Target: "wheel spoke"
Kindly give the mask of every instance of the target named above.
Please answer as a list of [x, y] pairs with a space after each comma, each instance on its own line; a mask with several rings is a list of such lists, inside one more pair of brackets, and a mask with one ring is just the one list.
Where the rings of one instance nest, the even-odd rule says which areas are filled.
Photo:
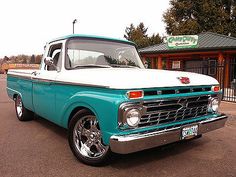
[[90, 120], [90, 129], [95, 130], [97, 130], [97, 121], [95, 120]]
[[79, 136], [79, 137], [83, 136], [88, 137], [90, 133], [90, 130], [89, 130], [84, 127], [85, 122], [83, 122], [81, 121], [77, 126], [77, 133]]
[[23, 112], [21, 111], [23, 111], [23, 107], [22, 103], [21, 98], [17, 98], [16, 104], [16, 108], [18, 116], [21, 117]]
[[81, 135], [80, 131], [76, 130], [75, 129], [74, 134], [76, 139], [81, 139]]
[[103, 146], [101, 142], [100, 142], [96, 144], [95, 145], [95, 146], [98, 152], [101, 153], [105, 151], [105, 147]]
[[96, 158], [100, 157], [105, 154], [108, 149], [108, 146], [104, 146], [101, 142], [102, 142], [101, 135], [101, 133], [98, 127], [98, 123], [95, 116], [91, 115], [89, 115], [83, 117], [78, 120], [74, 127], [74, 143], [76, 147], [78, 152], [82, 155], [91, 158]]
[[22, 114], [22, 110], [20, 109], [18, 114], [19, 114], [20, 117]]
[[93, 144], [93, 142], [89, 140], [88, 140], [83, 144], [90, 149]]
[[90, 134], [90, 130], [83, 128], [81, 131], [81, 135], [87, 137], [88, 138]]
[[82, 153], [86, 154], [90, 156], [94, 156], [92, 155], [94, 154], [90, 149], [92, 145], [91, 142], [87, 142], [84, 144], [82, 144], [80, 149]]

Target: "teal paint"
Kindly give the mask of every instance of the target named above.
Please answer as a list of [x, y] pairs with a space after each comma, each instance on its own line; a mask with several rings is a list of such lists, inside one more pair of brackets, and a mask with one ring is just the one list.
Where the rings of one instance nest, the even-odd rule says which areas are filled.
[[[41, 116], [65, 128], [68, 128], [68, 120], [72, 110], [78, 107], [84, 107], [90, 109], [96, 116], [99, 122], [103, 137], [103, 141], [108, 146], [111, 135], [121, 135], [145, 131], [156, 130], [156, 129], [183, 123], [189, 123], [206, 119], [217, 115], [204, 116], [197, 118], [165, 125], [146, 127], [134, 129], [122, 130], [118, 129], [118, 112], [120, 104], [127, 102], [138, 102], [142, 100], [162, 99], [171, 98], [203, 95], [210, 94], [217, 94], [211, 91], [205, 92], [178, 94], [163, 95], [147, 96], [140, 100], [131, 100], [127, 99], [126, 94], [127, 90], [123, 90], [104, 88], [90, 87], [71, 85], [58, 84], [53, 82], [49, 84], [41, 81], [32, 81], [29, 79], [19, 78], [11, 76], [7, 76], [7, 90], [8, 94], [12, 99], [14, 94], [21, 94], [23, 102], [26, 108], [35, 112]], [[154, 88], [150, 89], [142, 89], [145, 90], [158, 90], [171, 89], [169, 88]], [[194, 88], [192, 87], [184, 87], [187, 88]]]
[[65, 40], [73, 38], [86, 38], [99, 39], [112, 41], [123, 42], [130, 44], [135, 45], [135, 43], [131, 41], [120, 39], [113, 38], [101, 36], [92, 35], [76, 34], [71, 34], [73, 35], [69, 35], [65, 36], [50, 40], [49, 43], [50, 43], [61, 40]]
[[22, 98], [23, 103], [26, 108], [32, 111], [34, 111], [33, 107], [32, 98], [32, 81], [28, 79], [14, 77], [8, 76], [7, 79], [7, 92], [11, 99], [14, 95], [15, 94], [21, 93], [20, 94]]

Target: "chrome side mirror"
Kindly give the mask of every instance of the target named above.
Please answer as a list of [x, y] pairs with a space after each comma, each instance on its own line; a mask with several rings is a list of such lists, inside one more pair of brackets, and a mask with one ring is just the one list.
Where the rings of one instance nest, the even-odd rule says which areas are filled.
[[44, 62], [46, 66], [55, 68], [55, 69], [58, 73], [60, 71], [59, 67], [57, 67], [54, 63], [54, 61], [52, 57], [46, 57], [44, 60]]
[[144, 62], [144, 66], [147, 70], [148, 66], [148, 62]]
[[44, 63], [48, 66], [52, 66], [53, 64], [54, 66], [53, 61], [52, 57], [47, 57], [44, 59]]

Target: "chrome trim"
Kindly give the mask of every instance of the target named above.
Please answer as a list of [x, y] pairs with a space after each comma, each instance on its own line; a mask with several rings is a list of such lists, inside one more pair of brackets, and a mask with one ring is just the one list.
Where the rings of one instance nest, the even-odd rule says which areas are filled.
[[197, 123], [194, 123], [181, 126], [173, 128], [171, 128], [163, 130], [155, 130], [137, 133], [133, 134], [121, 135], [114, 135], [110, 137], [110, 147], [112, 151], [117, 153], [124, 154], [135, 152], [155, 147], [175, 142], [181, 140], [181, 132], [182, 128], [188, 126], [197, 125], [199, 126], [198, 135], [212, 131], [220, 128], [224, 126], [227, 119], [226, 115], [223, 114], [216, 117], [212, 117], [206, 120], [201, 121]]
[[23, 114], [23, 105], [22, 100], [20, 96], [21, 95], [17, 95], [16, 100], [16, 112], [19, 118], [21, 118]]
[[88, 87], [94, 87], [105, 88], [109, 88], [109, 86], [104, 86], [100, 85], [90, 84], [77, 83], [69, 82], [59, 81], [55, 81], [56, 84], [69, 85], [81, 86]]
[[[216, 97], [209, 97], [208, 100], [208, 107], [207, 105], [208, 112], [210, 112], [217, 113], [219, 109], [220, 101], [218, 96]], [[218, 107], [216, 111], [212, 109], [212, 102], [215, 100], [219, 101], [218, 102]]]
[[[28, 79], [36, 81], [40, 81], [42, 82], [54, 84], [67, 85], [82, 86], [87, 87], [91, 87], [106, 88], [110, 88], [107, 86], [105, 86], [90, 84], [77, 83], [69, 82], [59, 81], [46, 79], [38, 78], [30, 76], [18, 75], [13, 74], [9, 73], [11, 74], [7, 74], [13, 77], [20, 78]], [[29, 74], [28, 72], [27, 74]]]
[[[28, 72], [18, 71], [12, 70], [8, 72], [9, 74], [14, 73], [21, 74], [31, 74], [33, 72]], [[11, 73], [9, 73], [9, 72], [10, 72]]]
[[173, 94], [172, 93], [173, 97], [164, 99], [154, 99], [144, 100], [143, 103], [155, 102], [166, 101], [173, 99], [180, 99], [191, 98], [199, 96], [209, 96], [216, 95], [216, 93], [212, 94], [210, 94], [206, 93], [208, 94], [197, 95], [189, 96], [185, 96], [183, 97]]
[[132, 109], [138, 109], [140, 111], [141, 115], [145, 113], [146, 111], [144, 107], [142, 106], [142, 102], [124, 102], [126, 103], [122, 103], [119, 108], [118, 113], [118, 125], [120, 129], [125, 129], [132, 128], [132, 129], [136, 127], [129, 127], [124, 119], [125, 119], [125, 116], [126, 112]]
[[48, 83], [54, 83], [54, 81], [49, 79], [45, 79], [34, 77], [32, 77], [32, 80], [37, 81]]
[[[157, 88], [155, 88], [148, 90], [144, 90], [144, 97], [147, 96], [165, 95], [178, 94], [192, 93], [207, 92], [212, 92], [212, 90], [211, 89], [212, 85], [202, 85], [194, 86], [188, 85], [190, 86], [180, 86], [176, 88], [177, 87], [166, 87], [166, 89], [157, 90]], [[176, 93], [166, 93], [162, 94], [162, 91], [173, 91]], [[145, 95], [145, 93], [151, 92], [149, 91], [154, 92], [157, 94]], [[186, 89], [190, 91], [188, 92], [181, 92], [179, 91], [184, 90]], [[193, 91], [196, 89], [202, 89], [198, 91]], [[220, 93], [220, 91], [218, 92], [213, 92], [214, 93]], [[205, 89], [210, 89], [208, 90]]]
[[[129, 127], [125, 124], [124, 117], [126, 111], [130, 109], [137, 109], [141, 110], [141, 112], [142, 116], [146, 115], [146, 114], [150, 117], [151, 114], [155, 114], [155, 110], [154, 112], [150, 112], [147, 114], [147, 106], [145, 106], [145, 104], [152, 103], [159, 103], [165, 101], [179, 101], [179, 99], [189, 99], [199, 97], [200, 100], [200, 97], [204, 97], [205, 96], [210, 98], [214, 98], [218, 96], [218, 94], [202, 94], [204, 95], [200, 95], [181, 97], [175, 97], [163, 99], [156, 99], [146, 100], [142, 100], [135, 102], [126, 102], [121, 104], [119, 108], [118, 115], [118, 127], [121, 129], [132, 129], [139, 128], [138, 126], [136, 127]], [[169, 103], [167, 104], [163, 104], [163, 106], [168, 106], [180, 104], [183, 107], [187, 105], [182, 105], [185, 103]], [[161, 110], [157, 113], [164, 113], [168, 111], [166, 111], [161, 111]], [[145, 126], [141, 126], [144, 127], [148, 127], [153, 125], [147, 125]], [[194, 109], [200, 109], [200, 107], [199, 105], [199, 107], [195, 107]], [[192, 101], [190, 101], [186, 104], [193, 103], [193, 101]], [[144, 123], [140, 122], [139, 125], [146, 123], [144, 121]], [[198, 118], [200, 115], [196, 117], [193, 116], [193, 118]], [[142, 120], [146, 119], [143, 117], [142, 117], [141, 119]], [[207, 104], [204, 107], [207, 107], [206, 109], [208, 109]], [[157, 105], [153, 106], [154, 107], [157, 107]], [[203, 109], [203, 106], [202, 107], [201, 105], [201, 109]], [[157, 125], [160, 123], [158, 122], [156, 125]], [[177, 119], [176, 117], [175, 122]], [[169, 111], [169, 112], [173, 112], [171, 111]], [[177, 110], [172, 110], [175, 111]], [[152, 123], [151, 121], [150, 123]], [[207, 110], [206, 111], [207, 113]], [[153, 117], [152, 118], [153, 120]]]
[[[6, 75], [9, 76], [17, 78], [20, 78], [27, 79], [31, 80], [31, 76], [19, 75], [9, 73], [9, 74]], [[30, 74], [28, 73], [27, 73], [28, 75]]]

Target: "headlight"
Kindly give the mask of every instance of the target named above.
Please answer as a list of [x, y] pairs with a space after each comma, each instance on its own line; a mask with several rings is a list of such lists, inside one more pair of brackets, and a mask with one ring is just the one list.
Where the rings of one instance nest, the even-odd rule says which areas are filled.
[[131, 109], [127, 111], [126, 114], [126, 120], [127, 124], [131, 127], [135, 127], [139, 124], [141, 116], [141, 112], [140, 114], [139, 110], [135, 109]]
[[219, 106], [219, 102], [218, 98], [211, 98], [209, 99], [208, 110], [210, 112], [218, 112]]

